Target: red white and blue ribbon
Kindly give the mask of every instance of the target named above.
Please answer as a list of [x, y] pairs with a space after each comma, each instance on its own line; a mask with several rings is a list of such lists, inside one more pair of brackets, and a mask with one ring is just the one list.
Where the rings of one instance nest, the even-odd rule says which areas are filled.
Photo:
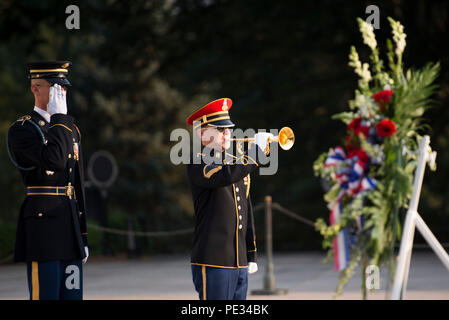
[[[343, 227], [333, 241], [334, 257], [334, 266], [336, 271], [341, 271], [348, 267], [350, 258], [350, 254], [349, 241], [348, 231], [347, 227]], [[331, 226], [339, 222], [342, 210], [342, 205], [341, 201], [336, 203], [330, 214], [330, 220]]]
[[[367, 176], [366, 173], [368, 166], [368, 162], [365, 162], [356, 155], [349, 158], [342, 147], [336, 147], [325, 161], [325, 167], [335, 167], [336, 179], [340, 186], [340, 191], [336, 200], [331, 204], [330, 222], [332, 226], [339, 222], [343, 210], [341, 200], [346, 194], [352, 198], [363, 191], [373, 190], [376, 186], [376, 181]], [[334, 254], [335, 270], [340, 271], [348, 267], [350, 256], [350, 238], [348, 234], [348, 229], [344, 226], [334, 239], [333, 244]], [[363, 218], [361, 215], [356, 222], [359, 230], [363, 227]]]

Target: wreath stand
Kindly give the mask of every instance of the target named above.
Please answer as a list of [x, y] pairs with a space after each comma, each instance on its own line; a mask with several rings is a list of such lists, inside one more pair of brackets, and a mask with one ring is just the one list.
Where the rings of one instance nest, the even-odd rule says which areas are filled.
[[428, 227], [417, 211], [426, 164], [428, 163], [431, 167], [435, 165], [436, 151], [432, 152], [430, 145], [430, 138], [426, 135], [421, 140], [419, 144], [418, 154], [419, 156], [414, 178], [414, 182], [413, 191], [406, 217], [401, 242], [398, 261], [396, 268], [391, 299], [394, 300], [400, 300], [404, 299], [406, 290], [407, 283], [414, 236], [415, 226], [448, 270], [449, 270], [449, 256]]

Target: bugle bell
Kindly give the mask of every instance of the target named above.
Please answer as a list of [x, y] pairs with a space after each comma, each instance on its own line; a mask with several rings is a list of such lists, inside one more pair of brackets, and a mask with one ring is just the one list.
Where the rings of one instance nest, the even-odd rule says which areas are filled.
[[[267, 147], [270, 142], [278, 142], [279, 146], [284, 150], [288, 150], [291, 149], [294, 144], [295, 138], [293, 131], [290, 127], [284, 127], [278, 132], [280, 133], [276, 136], [268, 138], [268, 142]], [[254, 143], [254, 137], [250, 137], [248, 138], [237, 138], [231, 139], [231, 141], [244, 142]]]

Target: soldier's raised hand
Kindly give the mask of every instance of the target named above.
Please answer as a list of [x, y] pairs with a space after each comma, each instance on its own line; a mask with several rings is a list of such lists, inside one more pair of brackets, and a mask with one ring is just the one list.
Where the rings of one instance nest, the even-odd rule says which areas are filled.
[[67, 91], [63, 90], [61, 86], [57, 84], [54, 84], [51, 88], [50, 86], [49, 95], [49, 102], [47, 106], [47, 111], [50, 115], [51, 116], [54, 114], [67, 114], [66, 92]]

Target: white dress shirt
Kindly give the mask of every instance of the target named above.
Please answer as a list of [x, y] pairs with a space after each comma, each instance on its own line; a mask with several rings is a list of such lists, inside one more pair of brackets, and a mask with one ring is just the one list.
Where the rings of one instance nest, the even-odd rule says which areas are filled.
[[51, 118], [50, 114], [46, 111], [36, 106], [34, 106], [34, 111], [35, 111], [41, 115], [49, 124], [50, 122], [50, 118]]

